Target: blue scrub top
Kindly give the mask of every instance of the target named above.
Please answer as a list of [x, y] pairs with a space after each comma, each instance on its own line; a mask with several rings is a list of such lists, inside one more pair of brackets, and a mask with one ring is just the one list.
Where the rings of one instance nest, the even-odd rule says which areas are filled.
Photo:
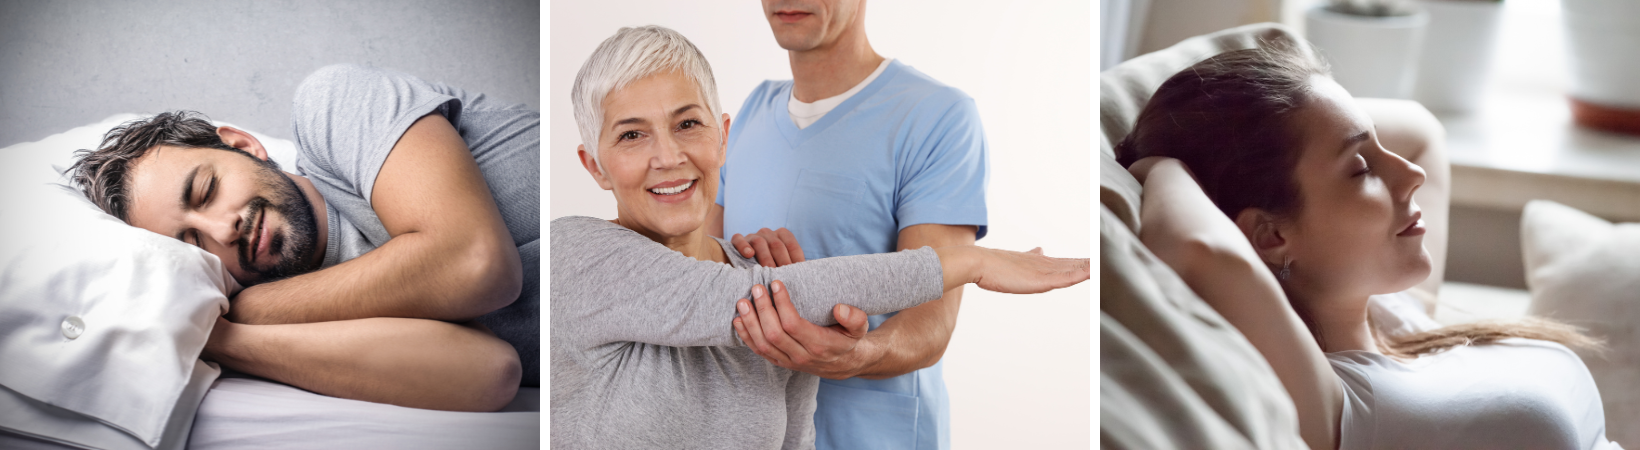
[[[944, 85], [896, 60], [874, 81], [807, 128], [798, 129], [787, 111], [792, 81], [765, 81], [748, 97], [732, 125], [726, 162], [721, 171], [717, 202], [724, 207], [724, 232], [748, 234], [762, 228], [790, 228], [809, 259], [896, 251], [899, 230], [925, 223], [978, 226], [977, 239], [987, 233], [985, 191], [988, 180], [988, 148], [974, 101], [960, 90]], [[886, 380], [821, 380], [816, 413], [816, 444], [819, 449], [949, 449], [949, 405], [939, 363], [929, 368]], [[892, 315], [871, 316], [873, 330]]]

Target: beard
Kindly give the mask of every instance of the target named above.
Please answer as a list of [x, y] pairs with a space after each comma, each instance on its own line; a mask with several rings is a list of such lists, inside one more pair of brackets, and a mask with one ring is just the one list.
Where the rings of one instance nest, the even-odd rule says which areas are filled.
[[270, 253], [279, 255], [279, 264], [266, 268], [254, 266], [250, 260], [255, 251], [248, 241], [239, 247], [239, 262], [242, 269], [257, 275], [257, 279], [253, 281], [239, 280], [245, 286], [274, 281], [314, 271], [319, 264], [311, 262], [318, 239], [318, 227], [312, 204], [291, 178], [283, 174], [277, 163], [271, 160], [259, 161], [262, 169], [259, 174], [259, 181], [268, 192], [267, 196], [254, 198], [249, 202], [241, 235], [250, 237], [258, 224], [264, 221], [268, 210], [276, 211], [287, 221], [284, 233], [270, 233], [268, 245]]

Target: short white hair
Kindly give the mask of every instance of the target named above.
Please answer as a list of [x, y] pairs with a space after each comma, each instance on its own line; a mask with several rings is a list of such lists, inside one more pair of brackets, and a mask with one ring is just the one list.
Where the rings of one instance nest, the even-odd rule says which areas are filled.
[[664, 27], [651, 25], [640, 27], [626, 27], [602, 42], [578, 72], [571, 94], [575, 117], [585, 148], [602, 167], [598, 157], [598, 146], [604, 115], [602, 102], [609, 93], [653, 74], [678, 71], [694, 81], [705, 100], [713, 121], [717, 121], [721, 114], [715, 82], [710, 66], [699, 50], [681, 34]]

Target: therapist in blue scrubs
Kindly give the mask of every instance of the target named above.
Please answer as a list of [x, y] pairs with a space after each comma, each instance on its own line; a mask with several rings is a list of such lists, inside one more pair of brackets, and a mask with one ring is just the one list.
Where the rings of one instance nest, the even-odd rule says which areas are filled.
[[[987, 145], [974, 101], [960, 90], [942, 84], [902, 62], [876, 54], [864, 33], [865, 0], [763, 0], [764, 11], [778, 45], [787, 50], [794, 80], [763, 82], [745, 101], [732, 125], [726, 162], [720, 172], [721, 186], [708, 231], [720, 236], [754, 233], [763, 228], [789, 228], [807, 259], [888, 252], [931, 246], [973, 244], [986, 233]], [[869, 317], [870, 331], [864, 333], [859, 314], [838, 317], [847, 327], [823, 328], [803, 321], [763, 356], [780, 366], [822, 376], [815, 416], [817, 449], [945, 449], [950, 447], [949, 404], [939, 362], [955, 328], [962, 290], [959, 286], [938, 300], [894, 314]], [[801, 357], [780, 351], [800, 348]]]

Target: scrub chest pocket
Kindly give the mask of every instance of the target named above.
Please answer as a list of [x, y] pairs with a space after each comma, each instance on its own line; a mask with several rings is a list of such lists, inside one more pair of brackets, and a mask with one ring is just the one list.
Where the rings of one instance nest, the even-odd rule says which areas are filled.
[[[856, 253], [843, 248], [828, 248], [827, 242], [874, 242], [868, 236], [894, 232], [893, 214], [868, 194], [867, 184], [863, 180], [850, 176], [806, 169], [800, 172], [789, 201], [786, 222], [788, 228], [817, 237], [800, 242], [810, 258], [838, 256]], [[889, 248], [878, 251], [885, 252], [895, 250]]]

